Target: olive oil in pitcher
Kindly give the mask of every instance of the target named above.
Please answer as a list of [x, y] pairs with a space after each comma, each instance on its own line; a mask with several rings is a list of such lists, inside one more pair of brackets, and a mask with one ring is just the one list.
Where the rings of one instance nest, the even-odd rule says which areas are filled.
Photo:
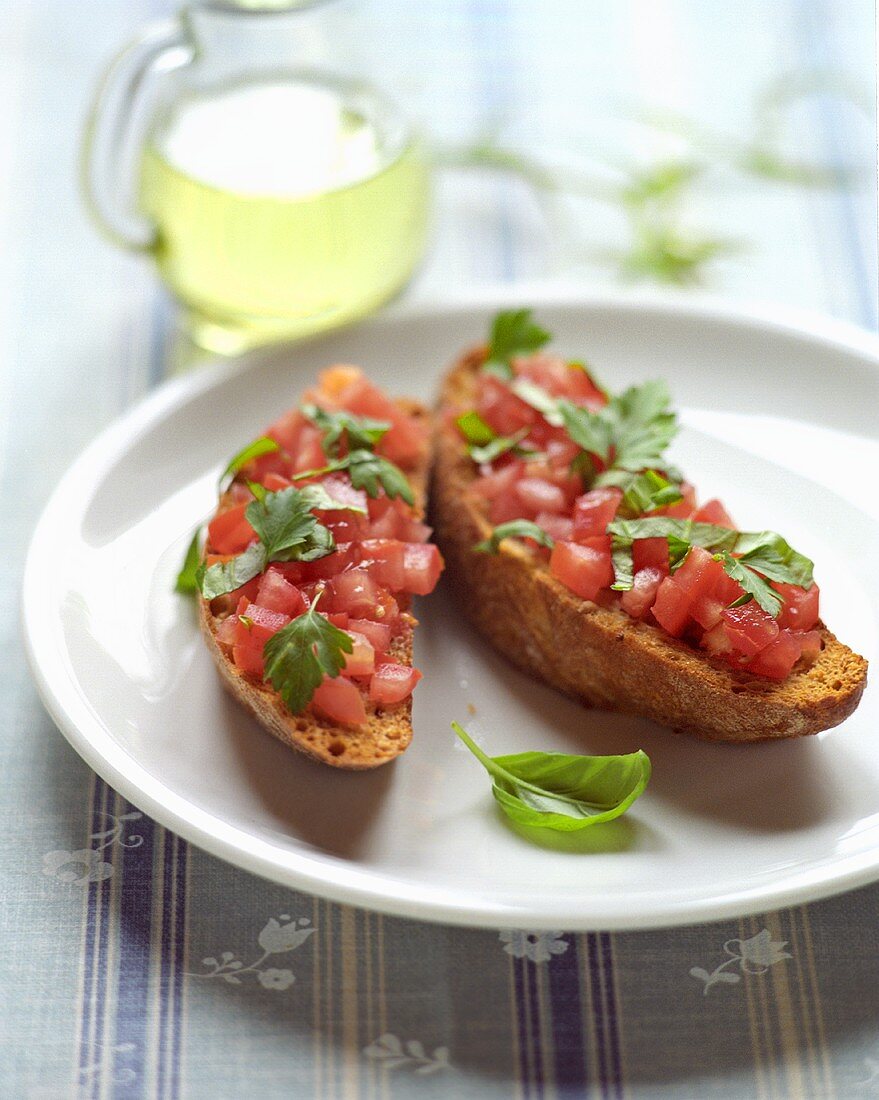
[[307, 334], [362, 316], [388, 298], [406, 282], [423, 251], [428, 201], [427, 170], [421, 145], [373, 98], [360, 97], [356, 89], [305, 75], [285, 74], [179, 98], [153, 128], [141, 159], [140, 210], [156, 226], [155, 258], [167, 283], [186, 308], [193, 338], [201, 345], [226, 354], [270, 340]]

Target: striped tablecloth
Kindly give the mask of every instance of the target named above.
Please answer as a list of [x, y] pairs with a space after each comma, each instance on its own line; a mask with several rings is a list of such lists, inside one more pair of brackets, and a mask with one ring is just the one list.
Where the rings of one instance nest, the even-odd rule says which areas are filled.
[[[139, 25], [171, 8], [149, 0], [6, 0], [0, 4], [0, 324], [3, 569], [0, 573], [2, 660], [0, 791], [3, 809], [0, 1095], [11, 1097], [401, 1097], [879, 1097], [879, 886], [818, 904], [708, 926], [627, 935], [468, 931], [388, 919], [290, 892], [219, 863], [156, 825], [89, 772], [63, 741], [37, 699], [22, 657], [17, 605], [23, 552], [38, 511], [63, 469], [100, 428], [161, 380], [171, 356], [173, 312], [147, 265], [105, 246], [85, 220], [74, 188], [76, 149], [87, 97], [100, 65]], [[633, 244], [637, 197], [623, 204], [620, 180], [681, 158], [694, 134], [710, 163], [674, 199], [673, 232], [737, 245], [704, 264], [668, 248], [664, 258], [730, 296], [812, 307], [872, 328], [876, 323], [876, 274], [873, 5], [867, 0], [424, 0], [377, 0], [365, 13], [364, 41], [452, 160], [482, 138], [614, 181], [616, 199], [536, 196], [519, 177], [450, 169], [440, 177], [434, 250], [408, 298], [438, 298], [446, 288], [537, 279], [606, 287], [637, 270], [655, 279], [661, 265]], [[690, 116], [685, 137], [639, 123], [647, 106]]]

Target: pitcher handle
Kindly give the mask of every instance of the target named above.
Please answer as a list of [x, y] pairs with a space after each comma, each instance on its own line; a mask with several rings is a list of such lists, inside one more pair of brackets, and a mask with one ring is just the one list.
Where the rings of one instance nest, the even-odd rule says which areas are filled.
[[96, 223], [109, 239], [124, 248], [135, 251], [150, 251], [156, 242], [156, 228], [134, 209], [131, 188], [134, 156], [130, 146], [134, 118], [145, 78], [153, 70], [169, 71], [191, 61], [194, 53], [183, 27], [177, 20], [150, 26], [112, 61], [101, 80], [90, 108], [83, 136], [81, 160], [81, 184], [87, 207]]

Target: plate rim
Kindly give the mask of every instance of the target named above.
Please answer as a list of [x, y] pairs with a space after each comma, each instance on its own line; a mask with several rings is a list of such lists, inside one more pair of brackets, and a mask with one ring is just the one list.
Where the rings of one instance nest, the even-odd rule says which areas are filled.
[[[620, 908], [582, 910], [582, 903], [554, 898], [549, 905], [527, 908], [495, 899], [484, 901], [469, 894], [459, 901], [445, 889], [430, 888], [377, 871], [365, 871], [336, 857], [293, 852], [248, 833], [195, 804], [152, 775], [114, 739], [82, 699], [66, 700], [52, 680], [60, 681], [75, 695], [73, 677], [43, 672], [47, 655], [51, 664], [51, 630], [41, 631], [39, 616], [31, 612], [39, 602], [38, 583], [41, 557], [48, 549], [46, 533], [73, 485], [86, 476], [97, 477], [111, 467], [122, 452], [180, 402], [221, 386], [226, 378], [283, 353], [283, 345], [275, 345], [232, 360], [211, 362], [192, 372], [164, 382], [101, 430], [67, 469], [45, 503], [30, 540], [25, 560], [20, 603], [25, 654], [39, 694], [50, 716], [78, 755], [107, 783], [159, 823], [210, 854], [274, 882], [337, 902], [371, 909], [395, 916], [468, 927], [580, 931], [633, 931], [705, 923], [816, 900], [858, 888], [879, 879], [879, 851], [855, 853], [766, 884], [729, 890], [698, 899], [683, 898]], [[375, 331], [399, 323], [482, 309], [491, 310], [527, 301], [537, 306], [607, 308], [634, 313], [651, 310], [791, 336], [862, 356], [879, 374], [879, 336], [844, 321], [788, 307], [755, 306], [703, 294], [623, 292], [584, 293], [582, 289], [503, 284], [431, 301], [398, 306], [358, 327]], [[332, 334], [323, 334], [289, 347], [293, 353]]]

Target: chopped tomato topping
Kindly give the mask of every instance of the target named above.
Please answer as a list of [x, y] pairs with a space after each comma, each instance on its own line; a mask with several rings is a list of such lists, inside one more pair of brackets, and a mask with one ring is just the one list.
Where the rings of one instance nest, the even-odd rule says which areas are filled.
[[386, 662], [377, 666], [374, 674], [371, 680], [369, 693], [372, 700], [379, 704], [388, 705], [400, 702], [409, 696], [422, 675], [418, 669], [393, 662]]
[[357, 686], [350, 680], [342, 676], [331, 679], [327, 678], [316, 690], [312, 699], [313, 707], [332, 721], [344, 725], [358, 726], [364, 724], [367, 718], [363, 695]]
[[256, 537], [256, 533], [245, 517], [245, 513], [250, 502], [235, 505], [217, 514], [208, 526], [208, 545], [220, 555], [235, 555], [241, 553]]
[[568, 588], [583, 599], [594, 600], [602, 588], [609, 587], [613, 582], [613, 575], [609, 539], [604, 536], [581, 544], [563, 541], [556, 543], [550, 558], [550, 572]]

